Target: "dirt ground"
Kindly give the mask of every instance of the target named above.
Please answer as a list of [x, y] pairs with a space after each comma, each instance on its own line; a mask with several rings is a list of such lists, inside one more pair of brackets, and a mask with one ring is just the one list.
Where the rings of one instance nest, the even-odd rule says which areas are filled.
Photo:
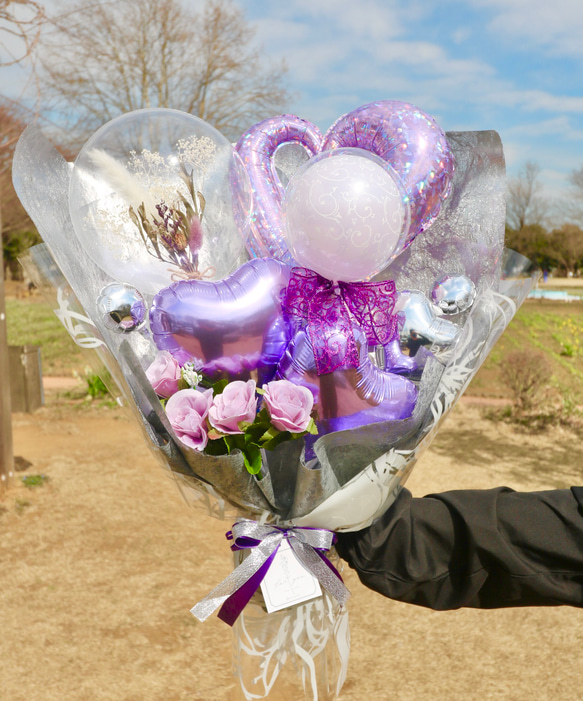
[[[121, 410], [73, 405], [56, 397], [56, 389], [47, 389], [47, 406], [31, 415], [14, 414], [14, 453], [33, 463], [0, 498], [0, 701], [228, 701], [238, 698], [231, 675], [231, 634], [227, 626], [215, 618], [198, 625], [188, 610], [230, 572], [230, 554], [223, 534], [231, 524], [214, 520], [188, 508], [166, 474], [150, 454], [138, 428]], [[353, 595], [349, 603], [352, 644], [349, 675], [339, 700], [417, 701], [491, 699], [552, 701], [583, 699], [583, 610], [568, 608], [537, 608], [482, 612], [468, 610], [438, 613], [389, 601], [363, 588], [350, 570], [345, 579]], [[579, 437], [557, 428], [535, 436], [483, 419], [484, 408], [467, 402], [453, 411], [431, 448], [416, 467], [408, 485], [416, 495], [454, 488], [485, 488], [502, 485], [529, 490], [564, 487], [583, 483], [583, 450]], [[44, 474], [50, 479], [42, 486], [27, 489], [19, 478], [26, 474]]]

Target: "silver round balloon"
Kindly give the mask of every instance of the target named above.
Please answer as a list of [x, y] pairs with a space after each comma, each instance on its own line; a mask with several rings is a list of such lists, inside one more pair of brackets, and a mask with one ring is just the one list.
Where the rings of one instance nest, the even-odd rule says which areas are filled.
[[445, 275], [436, 282], [433, 288], [432, 293], [433, 302], [445, 314], [450, 315], [462, 313], [471, 308], [476, 298], [476, 287], [472, 280], [465, 276], [461, 275], [455, 276], [449, 275]]
[[145, 323], [146, 307], [142, 294], [134, 287], [126, 283], [115, 282], [108, 285], [102, 289], [97, 300], [97, 307], [107, 328], [119, 333], [129, 333], [141, 327]]

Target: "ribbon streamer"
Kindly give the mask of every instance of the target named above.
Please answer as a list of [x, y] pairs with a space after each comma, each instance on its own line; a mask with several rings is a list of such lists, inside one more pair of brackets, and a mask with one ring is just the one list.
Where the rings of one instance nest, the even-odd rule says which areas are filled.
[[343, 366], [359, 367], [359, 354], [352, 328], [353, 321], [364, 330], [370, 345], [384, 345], [392, 340], [398, 331], [398, 318], [393, 313], [396, 301], [396, 286], [393, 280], [377, 282], [337, 282], [329, 280], [307, 268], [295, 267], [292, 271], [284, 301], [284, 308], [289, 315], [299, 318], [306, 322], [314, 353], [318, 375], [330, 373]]
[[205, 620], [221, 605], [218, 617], [225, 622], [232, 626], [259, 586], [272, 563], [283, 540], [288, 540], [294, 554], [299, 561], [341, 605], [345, 604], [350, 595], [335, 567], [329, 562], [324, 553], [330, 549], [334, 542], [334, 533], [325, 529], [305, 528], [283, 528], [275, 526], [263, 525], [251, 520], [243, 520], [234, 524], [232, 531], [227, 533], [227, 538], [233, 540], [232, 550], [250, 549], [250, 554], [238, 567], [202, 600], [191, 609], [191, 613], [201, 622]]

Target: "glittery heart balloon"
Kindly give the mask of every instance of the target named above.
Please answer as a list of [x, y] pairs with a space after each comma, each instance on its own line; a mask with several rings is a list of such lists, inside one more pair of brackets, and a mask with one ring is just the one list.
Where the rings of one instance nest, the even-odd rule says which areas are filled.
[[251, 255], [256, 257], [271, 256], [290, 264], [295, 263], [285, 242], [285, 233], [282, 217], [282, 203], [284, 191], [274, 166], [274, 157], [278, 148], [284, 144], [295, 143], [301, 144], [311, 156], [319, 153], [322, 137], [320, 131], [315, 125], [291, 115], [283, 115], [278, 117], [267, 119], [253, 126], [241, 137], [236, 148], [246, 168], [254, 195], [251, 217], [242, 207], [235, 208], [235, 215], [238, 220], [240, 229], [245, 230], [249, 225], [250, 231], [247, 240], [247, 247]]
[[210, 375], [225, 372], [232, 377], [258, 369], [263, 382], [271, 378], [289, 340], [289, 336], [281, 312], [280, 294], [289, 281], [289, 267], [274, 259], [257, 259], [246, 263], [224, 280], [215, 282], [190, 280], [177, 282], [162, 290], [155, 296], [150, 312], [150, 326], [157, 348], [171, 352], [182, 363], [193, 359], [203, 372]]
[[376, 154], [390, 165], [399, 176], [411, 210], [411, 223], [402, 248], [407, 247], [418, 234], [429, 227], [439, 213], [441, 203], [449, 194], [454, 167], [454, 160], [445, 135], [433, 118], [412, 105], [397, 101], [381, 101], [365, 105], [339, 118], [322, 139], [316, 126], [295, 117], [286, 115], [261, 122], [250, 129], [239, 141], [237, 149], [246, 166], [254, 193], [251, 217], [251, 234], [248, 247], [250, 254], [256, 256], [271, 255], [289, 263], [293, 260], [285, 240], [282, 210], [284, 190], [275, 171], [273, 160], [279, 146], [293, 141], [302, 144], [312, 156], [322, 151], [340, 148], [358, 148]]
[[406, 247], [421, 232], [429, 227], [438, 215], [442, 201], [449, 195], [454, 168], [454, 159], [445, 134], [433, 118], [413, 105], [397, 101], [379, 101], [361, 107], [339, 118], [326, 134], [321, 147], [321, 151], [346, 147], [360, 148], [374, 153], [391, 165], [401, 178], [402, 185], [407, 194], [411, 212], [411, 221]]

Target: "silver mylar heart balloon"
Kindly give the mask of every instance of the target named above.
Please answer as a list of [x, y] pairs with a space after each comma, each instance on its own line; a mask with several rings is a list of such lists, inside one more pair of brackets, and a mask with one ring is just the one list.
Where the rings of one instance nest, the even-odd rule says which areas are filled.
[[476, 287], [472, 280], [465, 276], [461, 275], [456, 276], [446, 275], [436, 281], [432, 291], [432, 297], [434, 302], [441, 310], [445, 314], [451, 315], [461, 313], [468, 310], [473, 305], [476, 295]]
[[102, 289], [97, 300], [97, 306], [105, 324], [108, 328], [118, 333], [129, 333], [139, 328], [144, 324], [146, 309], [143, 296], [136, 288], [126, 283], [115, 282], [108, 285]]
[[449, 350], [455, 342], [459, 333], [459, 327], [450, 321], [440, 317], [439, 312], [433, 304], [420, 291], [405, 291], [401, 294], [403, 307], [402, 312], [403, 324], [400, 331], [400, 342], [401, 348], [407, 351], [408, 355], [414, 356], [421, 346], [426, 347], [436, 357]]

